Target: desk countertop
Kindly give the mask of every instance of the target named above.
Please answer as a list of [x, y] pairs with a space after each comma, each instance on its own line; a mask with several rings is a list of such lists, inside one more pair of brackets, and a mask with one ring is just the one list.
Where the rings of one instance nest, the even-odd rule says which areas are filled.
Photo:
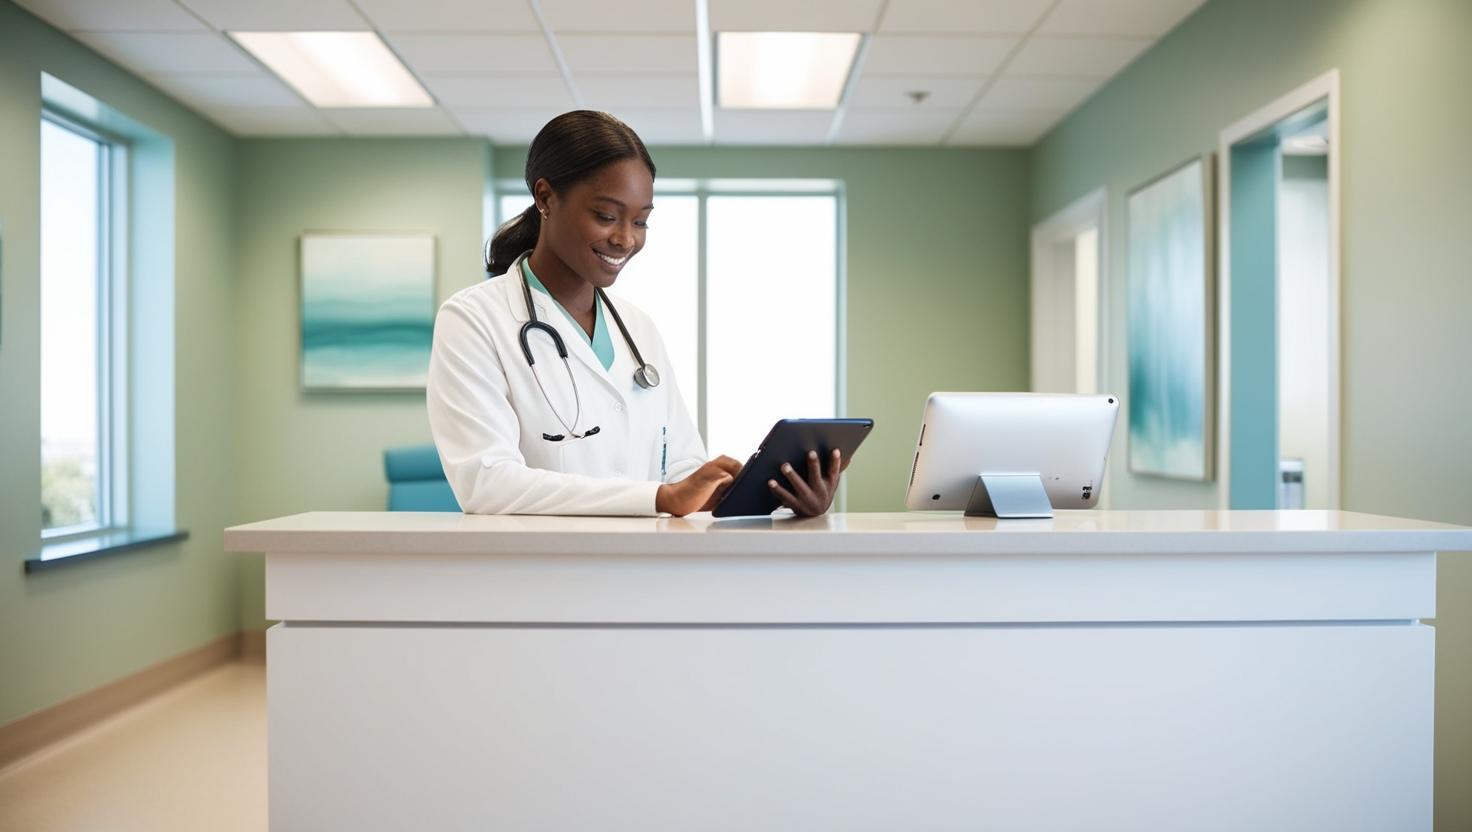
[[423, 512], [311, 512], [226, 528], [224, 546], [229, 552], [407, 554], [430, 551], [447, 554], [575, 554], [630, 555], [759, 553], [763, 555], [968, 554], [1178, 554], [1269, 551], [1285, 553], [1472, 551], [1472, 528], [1401, 518], [1337, 511], [1095, 511], [1062, 511], [1049, 520], [1002, 520], [962, 516], [956, 512], [831, 514], [815, 518], [776, 517], [716, 519], [705, 513], [682, 518], [631, 518], [471, 515]]

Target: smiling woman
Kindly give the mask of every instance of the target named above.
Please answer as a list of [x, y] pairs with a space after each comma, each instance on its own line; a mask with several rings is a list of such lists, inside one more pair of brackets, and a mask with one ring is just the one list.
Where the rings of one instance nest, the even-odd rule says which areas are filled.
[[[529, 149], [524, 180], [535, 202], [500, 228], [487, 246], [486, 266], [493, 279], [457, 293], [442, 306], [435, 325], [427, 398], [431, 426], [447, 476], [462, 508], [473, 513], [598, 514], [684, 514], [714, 508], [742, 466], [724, 455], [710, 461], [680, 391], [664, 342], [647, 314], [621, 300], [622, 314], [605, 293], [645, 244], [653, 200], [655, 166], [640, 138], [626, 125], [606, 113], [575, 111], [555, 118], [540, 131]], [[806, 481], [794, 472], [790, 488], [805, 497], [792, 508], [802, 514], [823, 513], [832, 502], [832, 479], [820, 472]], [[619, 331], [611, 335], [608, 318]]]

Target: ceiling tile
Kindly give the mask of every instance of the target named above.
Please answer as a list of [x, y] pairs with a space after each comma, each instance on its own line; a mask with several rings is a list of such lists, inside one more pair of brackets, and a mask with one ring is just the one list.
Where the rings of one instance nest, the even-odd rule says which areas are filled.
[[356, 5], [381, 32], [519, 33], [540, 33], [540, 28], [526, 0], [404, 0], [354, 0]]
[[278, 136], [335, 135], [340, 132], [327, 122], [316, 108], [305, 105], [293, 107], [221, 107], [201, 108], [200, 113], [233, 134], [241, 136]]
[[1019, 110], [1038, 109], [1070, 110], [1084, 100], [1102, 84], [1102, 79], [1004, 79], [995, 82], [978, 104], [978, 108]]
[[193, 108], [202, 109], [237, 107], [245, 108], [288, 107], [305, 106], [300, 98], [282, 82], [264, 72], [252, 74], [211, 74], [207, 73], [153, 74], [146, 76], [150, 83]]
[[1105, 78], [1113, 76], [1153, 43], [1151, 38], [1132, 38], [1056, 37], [1036, 36], [1026, 40], [1019, 52], [1007, 66], [1005, 77], [1082, 77]]
[[356, 12], [348, 0], [274, 0], [177, 0], [215, 28], [230, 31], [306, 31], [310, 30], [359, 31], [371, 28], [366, 20]]
[[207, 31], [207, 27], [172, 0], [110, 0], [104, 3], [93, 0], [17, 0], [17, 4], [64, 31], [90, 30], [97, 31]]
[[586, 0], [541, 0], [540, 5], [543, 17], [549, 27], [559, 36], [566, 32], [612, 33], [616, 32], [639, 33], [669, 32], [690, 33], [695, 32], [695, 3], [690, 0], [643, 0], [633, 3], [593, 3]]
[[449, 108], [517, 108], [542, 106], [572, 110], [574, 103], [561, 74], [525, 75], [471, 74], [462, 75], [426, 74], [420, 78], [435, 97], [438, 103]]
[[665, 109], [693, 108], [698, 112], [700, 102], [698, 77], [694, 75], [631, 75], [590, 74], [573, 78], [587, 107], [610, 111], [624, 109], [660, 110]]
[[76, 34], [77, 39], [134, 72], [141, 73], [176, 72], [232, 72], [261, 73], [260, 67], [223, 35], [212, 33], [163, 33], [95, 32]]
[[647, 146], [704, 144], [698, 107], [681, 109], [635, 109], [614, 111], [614, 115], [634, 129]]
[[715, 143], [725, 145], [798, 145], [821, 144], [825, 142], [834, 117], [834, 110], [733, 110], [717, 109], [714, 115]]
[[880, 27], [880, 32], [907, 32], [997, 34], [1021, 34], [1030, 32], [1055, 0], [890, 0]]
[[436, 135], [463, 135], [459, 125], [445, 111], [438, 108], [325, 108], [320, 111], [330, 123], [352, 136], [413, 136]]
[[1204, 2], [1204, 0], [1110, 0], [1106, 4], [1094, 0], [1062, 0], [1039, 29], [1039, 34], [1074, 34], [1159, 36], [1173, 28]]
[[551, 74], [560, 72], [545, 39], [541, 34], [501, 35], [400, 34], [388, 36], [389, 43], [416, 74], [481, 72], [518, 74], [523, 73]]
[[883, 0], [836, 0], [797, 2], [790, 0], [710, 0], [710, 26], [713, 31], [816, 31], [873, 32]]
[[454, 118], [471, 134], [487, 136], [496, 144], [515, 145], [525, 145], [553, 118], [561, 113], [557, 110], [541, 108], [521, 109], [470, 109], [453, 109]]
[[575, 73], [694, 74], [697, 70], [696, 38], [692, 35], [578, 35], [559, 35], [557, 39], [570, 70]]
[[846, 112], [835, 140], [836, 144], [900, 145], [937, 145], [964, 110], [962, 108], [922, 110], [889, 109], [851, 109]]
[[[944, 109], [963, 109], [969, 106], [984, 84], [985, 78], [908, 76], [904, 77], [876, 77], [866, 74], [855, 80], [846, 105], [851, 108], [908, 110], [919, 112]], [[913, 91], [929, 93], [920, 104], [915, 104], [910, 95]]]
[[990, 146], [1028, 146], [1043, 136], [1049, 129], [1066, 115], [1066, 109], [984, 110], [978, 107], [964, 119], [948, 141], [947, 145]]
[[1013, 37], [947, 37], [882, 35], [873, 36], [861, 70], [866, 75], [939, 75], [982, 76], [994, 74], [1020, 39]]

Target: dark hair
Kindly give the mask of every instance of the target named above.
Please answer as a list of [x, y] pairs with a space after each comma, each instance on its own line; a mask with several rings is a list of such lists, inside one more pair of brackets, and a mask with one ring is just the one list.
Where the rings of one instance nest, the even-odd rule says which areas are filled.
[[[560, 191], [590, 177], [607, 164], [633, 158], [641, 159], [654, 177], [655, 166], [644, 144], [632, 128], [608, 113], [586, 110], [578, 110], [562, 114], [549, 121], [537, 134], [529, 147], [524, 176], [529, 191], [534, 191], [535, 182], [545, 178], [555, 191]], [[535, 203], [520, 214], [501, 225], [486, 246], [485, 266], [490, 275], [505, 274], [517, 257], [534, 247], [539, 235], [541, 218]]]

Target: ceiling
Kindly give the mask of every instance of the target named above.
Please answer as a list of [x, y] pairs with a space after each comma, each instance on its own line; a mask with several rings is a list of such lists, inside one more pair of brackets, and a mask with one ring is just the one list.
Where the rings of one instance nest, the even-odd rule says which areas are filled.
[[[485, 136], [499, 144], [524, 144], [554, 115], [579, 106], [607, 110], [631, 124], [650, 145], [699, 144], [974, 146], [1029, 146], [1205, 0], [599, 0], [15, 0], [30, 10], [234, 134], [252, 136]], [[707, 3], [710, 30], [858, 31], [870, 35], [839, 110], [714, 110], [709, 141], [703, 128], [697, 53], [697, 5]], [[316, 109], [222, 33], [227, 30], [376, 30], [436, 99], [437, 107], [414, 109]], [[910, 93], [928, 93], [915, 104]]]

